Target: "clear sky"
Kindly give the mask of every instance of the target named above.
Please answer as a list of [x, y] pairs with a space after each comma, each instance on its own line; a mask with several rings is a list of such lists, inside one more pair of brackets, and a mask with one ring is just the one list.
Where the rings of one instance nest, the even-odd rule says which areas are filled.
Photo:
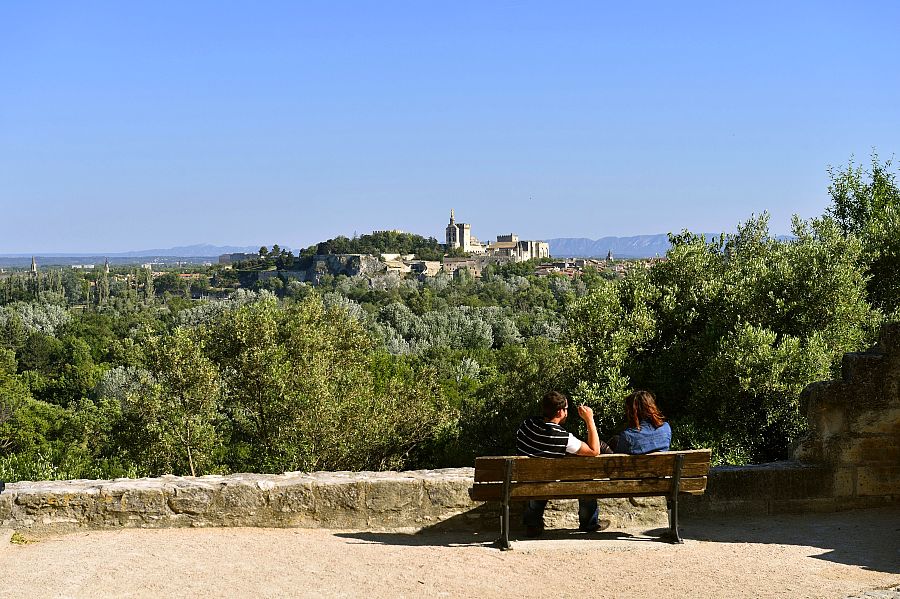
[[0, 3], [0, 252], [110, 252], [199, 243], [301, 247], [338, 235], [393, 227], [442, 239], [450, 208], [483, 240], [512, 231], [525, 238], [626, 236], [689, 229], [698, 232], [730, 231], [753, 213], [769, 210], [774, 233], [788, 233], [790, 215], [817, 216], [826, 208], [827, 165], [844, 165], [852, 154], [865, 162], [874, 146], [885, 159], [900, 150], [900, 6], [899, 2], [674, 2], [390, 1], [262, 1], [34, 2], [10, 0]]

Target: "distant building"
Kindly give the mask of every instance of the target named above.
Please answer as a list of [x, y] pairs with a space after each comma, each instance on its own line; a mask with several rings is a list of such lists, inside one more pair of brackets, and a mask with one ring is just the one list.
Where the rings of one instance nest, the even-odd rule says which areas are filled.
[[407, 261], [413, 260], [415, 258], [415, 254], [403, 254], [403, 255], [396, 253], [383, 253], [379, 255], [386, 261], [396, 260]]
[[372, 234], [375, 235], [389, 233], [399, 234], [403, 234], [406, 233], [402, 230], [398, 229], [390, 229], [386, 230], [373, 230]]
[[403, 275], [407, 274], [411, 272], [411, 266], [403, 260], [399, 259], [386, 259], [384, 263], [388, 273], [393, 272], [398, 274]]
[[417, 274], [421, 277], [433, 277], [440, 272], [442, 265], [440, 261], [413, 260], [409, 262], [410, 267], [412, 272]]
[[453, 258], [445, 257], [442, 262], [442, 266], [445, 273], [456, 275], [461, 270], [468, 270], [474, 277], [479, 278], [482, 270], [486, 265], [485, 261], [477, 257], [467, 258]]
[[446, 249], [460, 248], [466, 253], [504, 258], [515, 262], [533, 259], [550, 258], [549, 244], [542, 241], [522, 240], [515, 234], [498, 235], [496, 243], [486, 244], [481, 242], [471, 234], [471, 226], [466, 223], [456, 223], [453, 210], [451, 209], [450, 221], [446, 229]]
[[550, 257], [549, 244], [543, 241], [519, 240], [516, 234], [505, 235], [497, 236], [497, 242], [490, 244], [487, 249], [487, 254], [508, 257], [515, 261], [523, 261], [533, 259], [541, 259]]
[[454, 209], [451, 209], [449, 223], [445, 230], [446, 248], [449, 250], [459, 248], [468, 253], [481, 254], [486, 252], [486, 245], [471, 234], [471, 225], [467, 223], [455, 223]]

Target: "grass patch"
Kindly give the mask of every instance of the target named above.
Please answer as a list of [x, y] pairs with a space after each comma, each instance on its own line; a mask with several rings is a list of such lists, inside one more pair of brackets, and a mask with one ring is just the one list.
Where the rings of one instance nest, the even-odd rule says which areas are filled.
[[18, 532], [14, 532], [10, 539], [10, 543], [18, 545], [24, 545], [33, 542], [26, 538], [25, 536]]

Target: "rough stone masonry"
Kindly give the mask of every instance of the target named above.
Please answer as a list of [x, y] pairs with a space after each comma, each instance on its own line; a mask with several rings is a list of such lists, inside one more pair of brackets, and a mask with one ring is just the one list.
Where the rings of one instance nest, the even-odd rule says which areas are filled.
[[[0, 498], [0, 526], [40, 535], [89, 528], [152, 528], [204, 526], [317, 527], [341, 529], [364, 529], [431, 528], [496, 530], [498, 512], [496, 506], [473, 502], [467, 494], [473, 480], [473, 468], [396, 472], [347, 472], [287, 473], [279, 475], [239, 474], [224, 476], [181, 477], [171, 476], [137, 479], [24, 482], [10, 484]], [[631, 503], [626, 500], [604, 500], [601, 510], [614, 525], [642, 524], [652, 526], [665, 524], [665, 502], [659, 497]], [[574, 525], [576, 509], [567, 502], [559, 502], [548, 513], [548, 520], [555, 525]]]

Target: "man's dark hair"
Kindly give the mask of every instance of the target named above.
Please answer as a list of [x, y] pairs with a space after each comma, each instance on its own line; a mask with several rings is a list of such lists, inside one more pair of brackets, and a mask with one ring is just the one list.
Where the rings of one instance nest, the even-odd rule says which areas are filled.
[[549, 391], [544, 396], [542, 402], [542, 410], [544, 418], [553, 418], [559, 410], [566, 408], [568, 402], [566, 396], [557, 391]]

